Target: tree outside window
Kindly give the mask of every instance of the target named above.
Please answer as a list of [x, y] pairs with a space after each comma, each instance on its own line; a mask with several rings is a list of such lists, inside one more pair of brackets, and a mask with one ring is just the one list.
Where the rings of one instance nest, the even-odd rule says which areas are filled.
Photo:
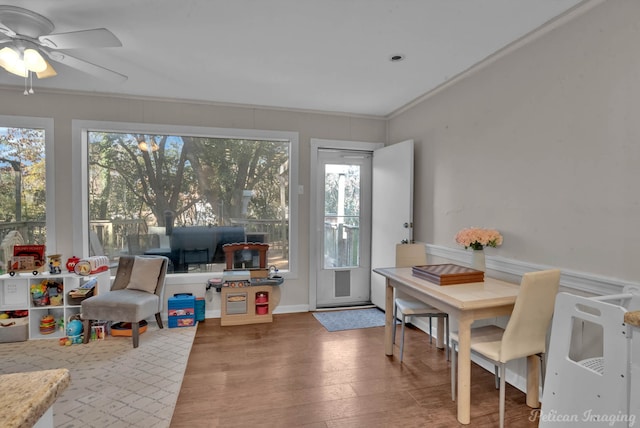
[[[14, 230], [18, 230], [26, 243], [41, 244], [46, 244], [46, 173], [45, 150], [45, 133], [43, 129], [0, 127], [0, 240], [4, 239], [7, 233]], [[7, 260], [2, 260], [5, 265]], [[0, 258], [4, 259], [4, 254]]]
[[[91, 232], [97, 237], [104, 252], [114, 259], [123, 254], [162, 254], [170, 257], [174, 270], [182, 272], [197, 272], [223, 269], [219, 252], [215, 247], [229, 239], [269, 243], [269, 264], [288, 269], [289, 167], [290, 141], [271, 140], [90, 131], [88, 135], [89, 149], [89, 207]], [[207, 240], [216, 240], [214, 248]]]

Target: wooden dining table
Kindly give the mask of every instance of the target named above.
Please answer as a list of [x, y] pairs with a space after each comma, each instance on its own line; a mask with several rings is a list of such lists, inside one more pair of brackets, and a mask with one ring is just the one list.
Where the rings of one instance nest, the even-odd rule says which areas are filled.
[[[398, 268], [373, 268], [374, 272], [386, 278], [385, 304], [386, 319], [385, 324], [385, 355], [393, 356], [393, 329], [395, 325], [393, 318], [394, 288], [412, 296], [447, 313], [458, 321], [458, 329], [457, 420], [463, 424], [469, 424], [471, 403], [470, 385], [471, 371], [471, 353], [470, 344], [472, 323], [476, 320], [498, 317], [511, 314], [519, 291], [519, 285], [485, 276], [483, 282], [448, 285], [440, 285], [413, 275], [412, 267]], [[538, 384], [540, 366], [538, 358], [534, 356], [527, 359], [527, 405], [534, 408], [539, 407]], [[438, 323], [437, 340], [442, 348], [442, 323]]]

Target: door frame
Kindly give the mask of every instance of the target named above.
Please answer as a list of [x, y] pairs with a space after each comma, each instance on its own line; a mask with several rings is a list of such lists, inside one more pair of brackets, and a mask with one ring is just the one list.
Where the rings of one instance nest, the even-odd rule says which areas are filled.
[[316, 296], [317, 288], [317, 270], [318, 246], [314, 245], [317, 223], [319, 221], [317, 212], [318, 208], [317, 203], [317, 191], [318, 182], [317, 178], [318, 168], [318, 153], [319, 149], [326, 149], [350, 151], [368, 151], [372, 152], [385, 146], [385, 143], [366, 142], [310, 138], [310, 188], [309, 192], [310, 206], [309, 249], [309, 310], [313, 311], [317, 309], [317, 300]]

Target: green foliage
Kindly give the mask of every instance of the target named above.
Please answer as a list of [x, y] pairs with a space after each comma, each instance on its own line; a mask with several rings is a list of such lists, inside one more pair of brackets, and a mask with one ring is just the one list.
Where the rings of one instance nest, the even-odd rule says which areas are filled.
[[20, 221], [46, 221], [46, 183], [44, 130], [40, 129], [14, 128], [0, 128], [0, 212], [2, 216], [1, 221], [11, 222]]
[[[288, 206], [288, 201], [281, 201], [281, 175], [287, 185], [288, 143], [280, 142], [184, 136], [144, 135], [116, 133], [89, 132], [90, 204], [91, 219], [144, 219], [150, 225], [164, 226], [164, 214], [167, 210], [175, 213], [175, 225], [189, 225], [228, 224], [232, 218], [254, 218], [267, 219], [282, 218], [282, 206]], [[253, 190], [253, 197], [243, 213], [243, 192], [247, 190]], [[139, 142], [157, 150], [140, 150]]]

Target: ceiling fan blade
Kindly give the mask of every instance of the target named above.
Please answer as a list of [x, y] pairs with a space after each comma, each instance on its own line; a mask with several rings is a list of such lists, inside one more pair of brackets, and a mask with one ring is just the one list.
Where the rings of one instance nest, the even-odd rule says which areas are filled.
[[62, 52], [43, 49], [41, 50], [52, 60], [91, 75], [107, 80], [119, 83], [126, 81], [128, 77], [124, 75], [108, 69], [74, 57]]
[[2, 33], [10, 37], [15, 37], [16, 35], [15, 31], [14, 31], [10, 28], [1, 22], [0, 23], [0, 33]]
[[38, 38], [41, 44], [48, 47], [58, 49], [70, 49], [91, 47], [95, 48], [104, 47], [119, 47], [123, 45], [116, 36], [108, 30], [104, 28], [97, 28], [99, 29], [86, 30], [71, 32], [43, 35]]

